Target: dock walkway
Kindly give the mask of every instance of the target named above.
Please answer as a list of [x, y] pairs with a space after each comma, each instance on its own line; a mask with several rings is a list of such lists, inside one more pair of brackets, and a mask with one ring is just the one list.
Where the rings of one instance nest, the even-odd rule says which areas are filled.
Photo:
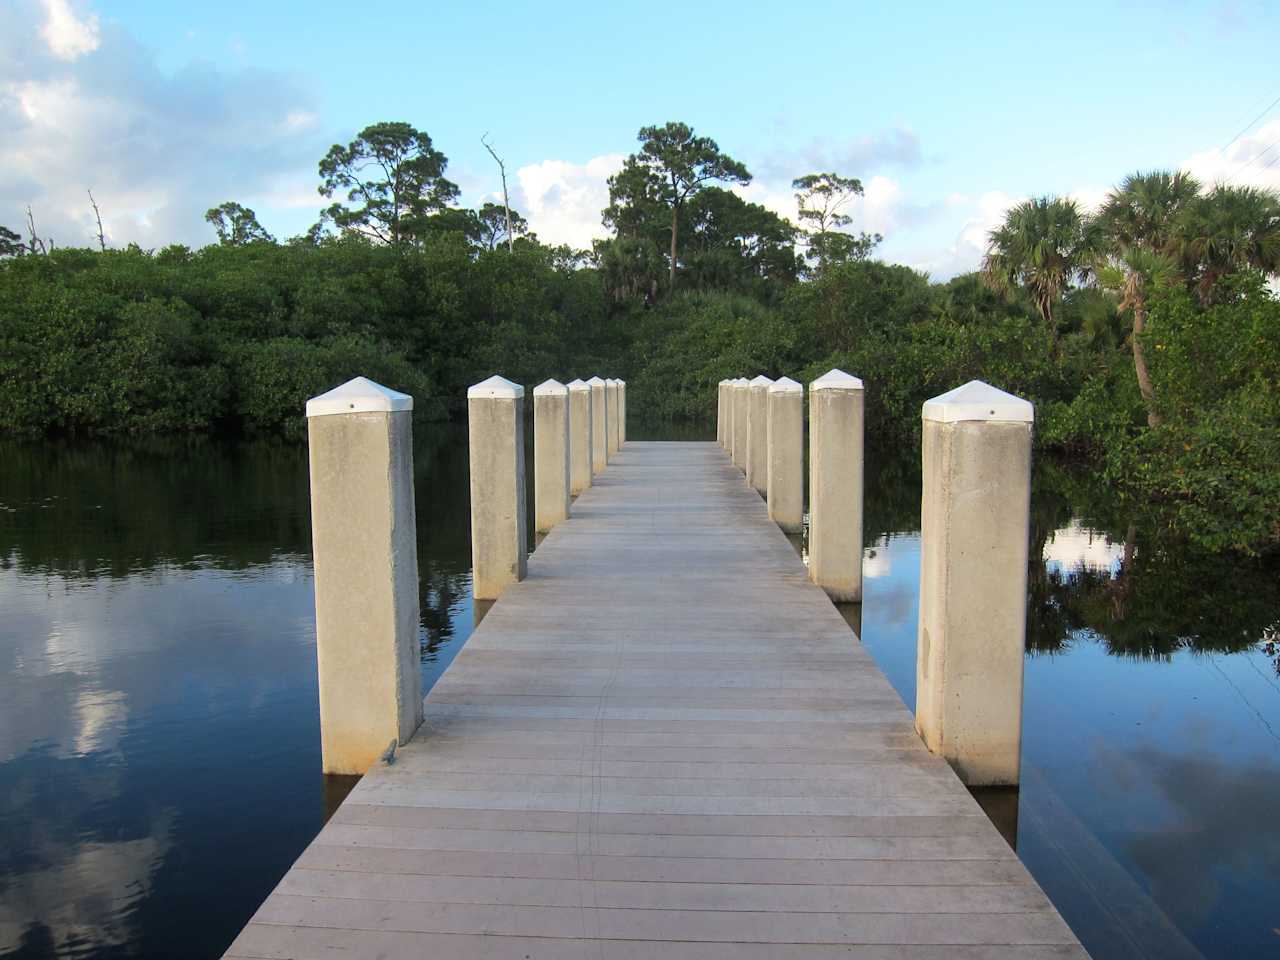
[[426, 699], [426, 723], [393, 763], [366, 774], [236, 940], [228, 958], [483, 958], [487, 960], [673, 960], [1083, 958], [1086, 952], [947, 764], [924, 749], [907, 709], [767, 515], [765, 505], [715, 443], [627, 443], [531, 557], [528, 579], [507, 589]]

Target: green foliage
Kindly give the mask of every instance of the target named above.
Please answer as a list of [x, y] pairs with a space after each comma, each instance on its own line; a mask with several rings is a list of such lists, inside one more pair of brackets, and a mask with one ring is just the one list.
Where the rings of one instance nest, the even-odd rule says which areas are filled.
[[1226, 302], [1206, 309], [1183, 287], [1162, 288], [1150, 299], [1148, 328], [1141, 336], [1151, 363], [1150, 376], [1161, 403], [1162, 421], [1154, 427], [1144, 427], [1144, 405], [1121, 349], [1103, 355], [1106, 362], [1083, 374], [1083, 383], [1071, 399], [1050, 405], [1039, 429], [1044, 444], [1088, 453], [1102, 474], [1127, 500], [1156, 515], [1151, 524], [1180, 532], [1204, 549], [1253, 553], [1273, 549], [1280, 541], [1280, 476], [1275, 469], [1280, 447], [1280, 305], [1255, 273], [1224, 280], [1220, 295]]
[[807, 242], [807, 257], [812, 261], [811, 272], [820, 275], [829, 265], [867, 259], [874, 248], [884, 238], [879, 234], [862, 233], [854, 235], [843, 230], [852, 223], [852, 216], [841, 211], [855, 198], [863, 195], [863, 184], [856, 178], [847, 178], [834, 173], [808, 174], [793, 181], [799, 221], [809, 228], [804, 231]]
[[19, 234], [0, 224], [0, 257], [19, 256], [27, 250]]
[[351, 336], [336, 336], [313, 341], [295, 337], [280, 337], [244, 345], [235, 352], [235, 413], [240, 420], [262, 431], [281, 433], [300, 433], [304, 424], [302, 412], [307, 399], [356, 376], [367, 376], [384, 385], [419, 398], [431, 396], [430, 381], [400, 353], [387, 351], [379, 343]]
[[136, 248], [102, 253], [62, 248], [46, 256], [14, 258], [0, 267], [0, 429], [9, 432], [173, 432], [227, 427], [277, 432], [298, 427], [304, 399], [351, 377], [354, 369], [416, 394], [424, 414], [438, 413], [429, 367], [411, 365], [404, 352], [411, 344], [401, 335], [418, 303], [408, 295], [393, 254], [354, 240], [312, 248], [261, 244], [209, 247], [197, 252], [172, 247], [152, 256]]
[[510, 231], [508, 231], [508, 210], [504, 206], [486, 201], [477, 213], [480, 228], [478, 242], [487, 250], [492, 251], [502, 244], [529, 233], [527, 221], [515, 209], [509, 210]]
[[232, 201], [228, 201], [206, 211], [205, 220], [213, 226], [220, 244], [238, 246], [253, 242], [273, 242], [274, 238], [260, 225], [253, 210]]
[[614, 227], [619, 235], [651, 240], [657, 245], [663, 232], [668, 232], [668, 287], [674, 289], [680, 250], [681, 219], [688, 201], [714, 181], [745, 184], [751, 182], [751, 175], [745, 166], [722, 152], [716, 142], [708, 137], [695, 135], [691, 126], [678, 122], [669, 122], [664, 125], [643, 127], [638, 133], [641, 149], [627, 158], [621, 171], [609, 180], [610, 204], [603, 213], [604, 222]]
[[432, 230], [432, 218], [444, 214], [460, 192], [457, 186], [443, 176], [448, 162], [444, 154], [434, 148], [429, 134], [403, 122], [382, 122], [364, 128], [354, 141], [344, 146], [336, 143], [319, 163], [320, 195], [327, 197], [345, 193], [345, 202], [336, 202], [323, 212], [338, 228], [359, 233], [378, 242], [399, 245]]
[[1029, 295], [1052, 335], [1056, 336], [1053, 310], [1071, 282], [1087, 273], [1095, 256], [1096, 234], [1074, 201], [1047, 197], [1026, 200], [1010, 210], [1004, 223], [991, 233], [989, 248], [983, 262], [983, 273], [994, 289], [1005, 292], [1020, 286]]
[[320, 164], [322, 195], [343, 196], [308, 235], [278, 245], [245, 207], [229, 202], [207, 212], [221, 243], [200, 249], [55, 250], [0, 231], [0, 348], [0, 432], [46, 434], [236, 430], [272, 434], [298, 433], [305, 399], [361, 373], [411, 394], [424, 418], [461, 412], [466, 386], [497, 372], [524, 384], [598, 374], [628, 379], [635, 419], [710, 421], [719, 379], [761, 373], [807, 381], [836, 366], [864, 378], [869, 442], [908, 452], [918, 442], [922, 402], [977, 377], [1033, 401], [1041, 448], [1085, 460], [1147, 528], [1213, 551], [1274, 555], [1280, 545], [1280, 304], [1263, 281], [1280, 269], [1280, 202], [1272, 193], [1220, 186], [1205, 194], [1186, 174], [1156, 173], [1128, 177], [1093, 219], [1068, 202], [1047, 197], [1017, 206], [994, 236], [984, 271], [938, 284], [911, 268], [868, 259], [877, 237], [851, 235], [845, 207], [863, 191], [859, 180], [827, 172], [794, 180], [802, 228], [714, 183], [749, 182], [747, 169], [683, 123], [642, 129], [641, 148], [612, 180], [604, 220], [617, 234], [587, 253], [540, 244], [519, 214], [490, 203], [475, 211], [453, 206], [458, 188], [443, 177], [448, 162], [425, 134], [402, 122], [368, 126], [350, 145], [333, 147]]
[[707, 419], [714, 411], [716, 385], [721, 380], [748, 371], [780, 376], [793, 368], [795, 334], [778, 311], [761, 304], [755, 299], [736, 294], [684, 292], [666, 300], [656, 309], [639, 312], [639, 369], [628, 378], [629, 403], [660, 418]]
[[1152, 301], [1147, 342], [1152, 360], [1152, 376], [1164, 416], [1160, 426], [1134, 434], [1128, 443], [1118, 443], [1106, 452], [1107, 472], [1145, 496], [1166, 506], [1170, 525], [1190, 531], [1192, 538], [1208, 548], [1254, 552], [1280, 541], [1280, 378], [1280, 304], [1255, 276], [1246, 275], [1221, 285], [1222, 303], [1202, 310], [1191, 295], [1181, 290], [1166, 291]]

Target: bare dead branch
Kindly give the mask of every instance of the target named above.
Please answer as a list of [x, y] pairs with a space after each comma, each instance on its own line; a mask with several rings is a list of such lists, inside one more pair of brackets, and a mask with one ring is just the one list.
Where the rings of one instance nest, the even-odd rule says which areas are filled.
[[513, 233], [504, 163], [498, 156], [487, 140], [487, 131], [480, 140], [499, 166], [502, 181], [507, 239], [509, 253], [513, 251], [514, 234]]
[[29, 249], [32, 254], [39, 253], [44, 254], [48, 252], [45, 242], [38, 235], [35, 224], [33, 212], [31, 207], [28, 203], [27, 210], [27, 215], [29, 234], [30, 238], [29, 243]]
[[97, 235], [101, 252], [105, 252], [105, 239], [102, 221], [99, 208], [90, 188], [87, 191], [95, 216], [97, 224]]

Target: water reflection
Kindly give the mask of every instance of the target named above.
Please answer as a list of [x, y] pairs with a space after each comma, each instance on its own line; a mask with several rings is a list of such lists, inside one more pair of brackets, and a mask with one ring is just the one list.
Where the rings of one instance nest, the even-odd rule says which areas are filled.
[[[0, 954], [7, 956], [218, 956], [351, 785], [320, 776], [305, 447], [264, 443], [224, 444], [196, 440], [127, 444], [0, 443], [0, 804]], [[420, 429], [416, 451], [424, 684], [434, 682], [471, 630], [466, 450], [455, 431]]]
[[[0, 444], [0, 930], [0, 953], [16, 956], [218, 956], [351, 785], [320, 776], [305, 449], [268, 443], [223, 444], [195, 441], [134, 444]], [[1122, 502], [1090, 476], [1040, 464], [1033, 501], [1022, 790], [990, 799], [1003, 808], [1003, 829], [1097, 959], [1132, 955], [1234, 957], [1276, 949], [1274, 905], [1280, 893], [1280, 837], [1273, 810], [1280, 791], [1280, 677], [1280, 568], [1272, 561], [1202, 555], [1169, 541], [1140, 505]], [[919, 557], [920, 468], [912, 453], [870, 450], [866, 493], [864, 604], [841, 608], [908, 705], [914, 703]], [[424, 683], [443, 672], [486, 608], [470, 600], [466, 433], [419, 428], [416, 450]]]
[[[1280, 795], [1280, 686], [1273, 663], [1280, 612], [1280, 564], [1271, 560], [1201, 554], [1169, 539], [1141, 510], [1120, 502], [1090, 476], [1042, 464], [1035, 477], [1029, 592], [1022, 787], [1017, 799], [1017, 850], [1097, 960], [1112, 957], [1237, 957], [1280, 949], [1273, 908], [1280, 887], [1280, 828], [1274, 817], [1275, 798]], [[894, 508], [878, 508], [890, 521], [868, 528], [862, 638], [905, 701], [914, 704], [919, 537]]]
[[[1091, 529], [1078, 519], [1072, 519], [1068, 525], [1049, 533], [1044, 544], [1041, 556], [1047, 570], [1053, 573], [1070, 575], [1082, 571], [1116, 573], [1125, 555], [1126, 545], [1114, 543], [1107, 534]], [[1133, 540], [1134, 532], [1128, 531], [1127, 541]]]

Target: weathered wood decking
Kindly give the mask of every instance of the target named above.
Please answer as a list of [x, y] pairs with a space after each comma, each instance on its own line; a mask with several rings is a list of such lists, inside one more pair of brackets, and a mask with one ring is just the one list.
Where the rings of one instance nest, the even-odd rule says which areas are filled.
[[426, 700], [426, 724], [395, 761], [366, 775], [229, 949], [232, 957], [551, 958], [754, 960], [781, 958], [1070, 958], [1086, 956], [1064, 922], [949, 768], [923, 748], [905, 707], [824, 594], [810, 583], [796, 553], [720, 448], [712, 443], [629, 443], [532, 556], [528, 579], [505, 592]]

